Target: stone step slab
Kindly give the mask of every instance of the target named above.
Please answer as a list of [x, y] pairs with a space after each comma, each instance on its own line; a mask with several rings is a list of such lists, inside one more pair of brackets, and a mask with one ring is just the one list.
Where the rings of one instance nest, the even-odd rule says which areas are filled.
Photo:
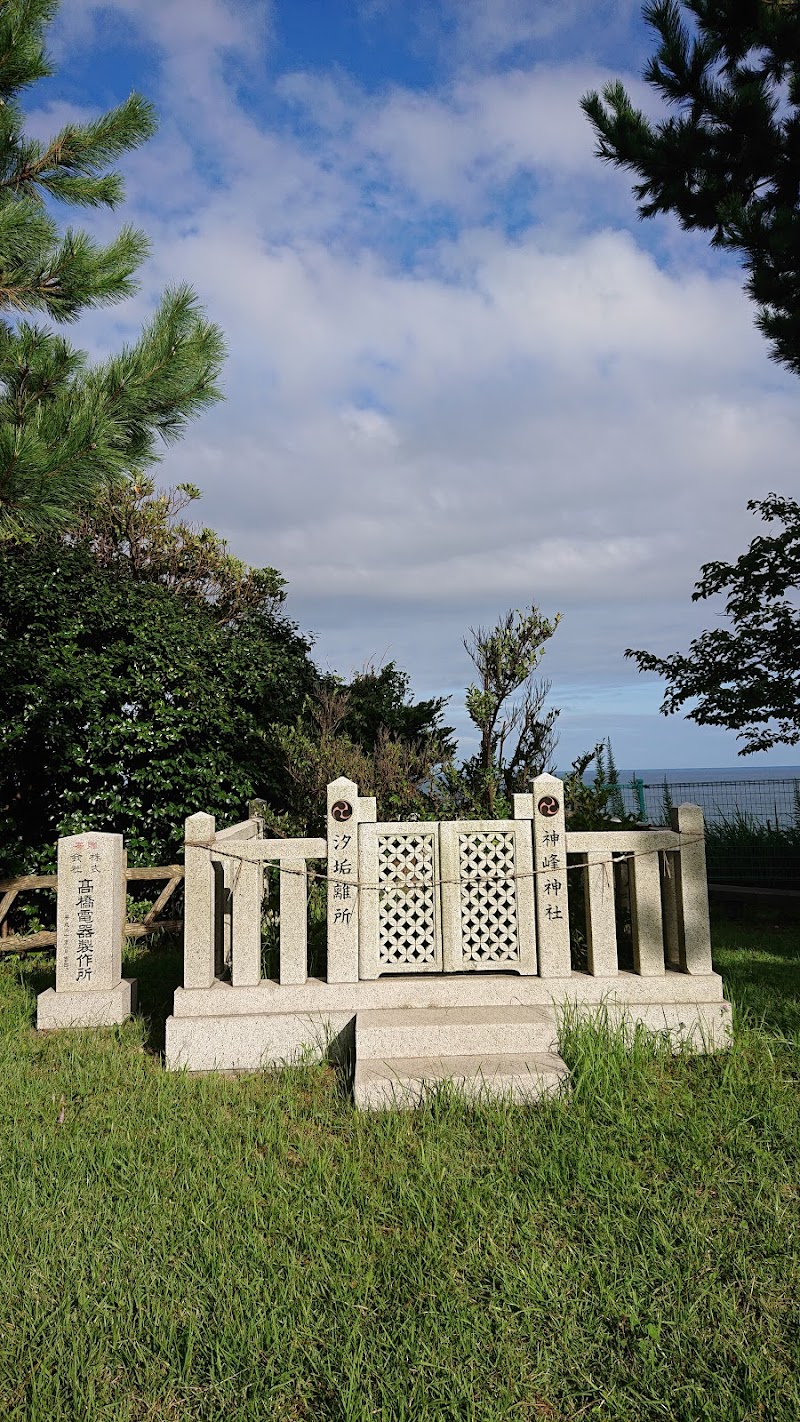
[[356, 1019], [356, 1059], [370, 1059], [420, 1057], [473, 1056], [545, 1053], [557, 1048], [557, 1031], [555, 1014], [550, 1007], [510, 1006], [377, 1009], [358, 1012]]
[[392, 1109], [411, 1109], [421, 1104], [429, 1094], [445, 1083], [472, 1099], [502, 1098], [516, 1102], [535, 1102], [566, 1087], [569, 1079], [569, 1071], [562, 1059], [553, 1051], [526, 1054], [506, 1053], [377, 1059], [357, 1059], [354, 1082], [354, 1101], [358, 1108], [371, 1110]]

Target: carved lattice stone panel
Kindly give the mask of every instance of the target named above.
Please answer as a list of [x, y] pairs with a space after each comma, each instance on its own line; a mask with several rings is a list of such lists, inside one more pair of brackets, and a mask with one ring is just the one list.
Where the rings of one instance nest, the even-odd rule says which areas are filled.
[[463, 962], [477, 964], [516, 965], [520, 959], [515, 874], [515, 840], [514, 831], [462, 831], [458, 836], [459, 872], [461, 883], [461, 953]]
[[380, 969], [402, 968], [415, 969], [439, 965], [440, 957], [436, 896], [434, 842], [430, 835], [413, 834], [378, 833], [378, 952]]

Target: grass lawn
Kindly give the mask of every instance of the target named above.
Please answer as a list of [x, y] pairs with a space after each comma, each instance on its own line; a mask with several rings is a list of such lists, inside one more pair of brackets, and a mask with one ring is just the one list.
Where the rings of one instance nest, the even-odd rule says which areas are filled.
[[52, 961], [0, 962], [0, 1416], [4, 1422], [193, 1422], [197, 1419], [357, 1422], [444, 1419], [485, 1422], [604, 1418], [680, 1422], [800, 1419], [800, 923], [779, 927], [773, 918], [715, 924], [716, 958], [740, 1011], [733, 1049], [714, 1058], [673, 1056], [643, 1037], [627, 1052], [600, 1030], [566, 1030], [562, 1050], [574, 1073], [572, 1095], [534, 1108], [466, 1104], [445, 1094], [415, 1114], [356, 1115], [327, 1068], [297, 1068], [277, 1076], [191, 1078], [162, 1071], [157, 1052], [178, 963], [176, 954], [138, 951], [129, 961], [152, 1022], [38, 1038], [31, 1028], [36, 992], [52, 981]]

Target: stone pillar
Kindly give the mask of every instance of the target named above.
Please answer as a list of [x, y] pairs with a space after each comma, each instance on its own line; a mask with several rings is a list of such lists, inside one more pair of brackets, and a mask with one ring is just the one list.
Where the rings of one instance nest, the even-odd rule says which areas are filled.
[[664, 910], [665, 961], [668, 968], [672, 970], [679, 970], [684, 966], [681, 956], [682, 949], [679, 924], [679, 915], [676, 878], [677, 874], [676, 860], [678, 856], [675, 852], [670, 851], [659, 854], [662, 898]]
[[303, 985], [307, 980], [307, 934], [308, 912], [307, 885], [307, 863], [304, 858], [292, 859], [279, 859], [280, 881], [280, 925], [279, 980], [281, 984]]
[[712, 973], [712, 968], [703, 813], [701, 807], [685, 802], [670, 811], [671, 827], [681, 834], [680, 853], [674, 856], [677, 865], [676, 882], [679, 946], [681, 965], [687, 973], [700, 975]]
[[126, 903], [125, 856], [121, 834], [90, 832], [58, 840], [56, 986], [38, 997], [37, 1028], [45, 1030], [62, 1027], [110, 1025], [124, 1020], [135, 1007], [135, 980], [122, 980], [121, 965]]
[[661, 882], [658, 852], [649, 852], [639, 849], [628, 858], [631, 905], [634, 969], [641, 976], [661, 976], [665, 973], [661, 894]]
[[185, 989], [211, 987], [215, 979], [217, 925], [215, 910], [215, 876], [211, 858], [211, 848], [215, 834], [215, 818], [205, 813], [198, 813], [185, 819], [184, 947], [184, 978], [183, 985]]
[[586, 934], [589, 973], [594, 976], [615, 976], [618, 972], [613, 859], [611, 849], [589, 850], [585, 856]]
[[[261, 980], [261, 919], [264, 877], [263, 863], [231, 858], [225, 862], [232, 866], [230, 870], [232, 903], [232, 952], [231, 981], [233, 986], [257, 986]], [[235, 855], [236, 839], [226, 842], [231, 856]]]
[[515, 851], [516, 893], [520, 958], [520, 973], [524, 975], [538, 975], [538, 965], [536, 935], [535, 878], [533, 859], [533, 846], [532, 823], [534, 811], [533, 795], [526, 793], [514, 793], [513, 798], [513, 813], [515, 821], [519, 821], [519, 830], [515, 837]]
[[539, 973], [542, 978], [569, 977], [571, 973], [571, 961], [569, 927], [566, 840], [563, 782], [552, 775], [543, 775], [533, 779], [533, 827], [534, 861], [538, 940]]
[[331, 983], [358, 982], [358, 946], [359, 924], [358, 899], [359, 864], [358, 827], [360, 816], [358, 786], [347, 778], [341, 777], [327, 786], [327, 846], [328, 903], [327, 916], [327, 980]]

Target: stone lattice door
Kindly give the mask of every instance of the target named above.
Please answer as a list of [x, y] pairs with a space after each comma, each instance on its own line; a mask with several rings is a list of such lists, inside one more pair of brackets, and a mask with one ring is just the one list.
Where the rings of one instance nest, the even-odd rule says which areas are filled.
[[359, 895], [359, 977], [428, 972], [514, 971], [526, 974], [537, 973], [532, 853], [530, 822], [525, 820], [498, 821], [367, 823], [359, 824], [359, 857], [362, 886]]
[[394, 973], [442, 972], [443, 965], [438, 824], [430, 822], [400, 822], [396, 823], [363, 823], [359, 825], [359, 856], [360, 872], [364, 885], [359, 892], [359, 976], [364, 979]]

